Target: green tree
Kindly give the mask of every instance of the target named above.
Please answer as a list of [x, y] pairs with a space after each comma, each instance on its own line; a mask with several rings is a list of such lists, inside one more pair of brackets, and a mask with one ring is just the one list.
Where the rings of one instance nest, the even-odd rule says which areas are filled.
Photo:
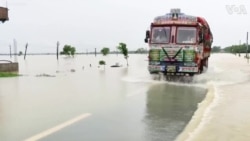
[[104, 60], [100, 60], [99, 63], [99, 65], [103, 65], [104, 67], [104, 71], [105, 69], [106, 62]]
[[125, 58], [127, 62], [127, 67], [129, 65], [128, 62], [128, 50], [125, 43], [119, 43], [118, 47], [116, 48], [124, 55], [124, 59]]
[[105, 56], [110, 53], [110, 49], [106, 47], [104, 47], [101, 51], [101, 53]]
[[60, 53], [66, 55], [70, 55], [71, 46], [69, 45], [64, 45], [63, 49], [64, 50]]
[[76, 51], [75, 47], [73, 47], [69, 45], [64, 45], [63, 50], [60, 54], [62, 54], [70, 56], [70, 55], [73, 56], [74, 56], [74, 55]]
[[72, 56], [74, 56], [76, 51], [75, 47], [71, 47], [71, 48], [70, 52]]
[[[104, 47], [101, 51], [101, 54], [102, 52], [103, 56], [106, 56], [108, 53], [109, 55], [110, 49], [106, 47]], [[106, 62], [102, 60], [99, 62], [100, 65], [104, 65], [104, 70], [105, 68]], [[102, 64], [100, 64], [100, 63], [101, 63]], [[104, 63], [105, 64], [103, 64], [103, 63]]]

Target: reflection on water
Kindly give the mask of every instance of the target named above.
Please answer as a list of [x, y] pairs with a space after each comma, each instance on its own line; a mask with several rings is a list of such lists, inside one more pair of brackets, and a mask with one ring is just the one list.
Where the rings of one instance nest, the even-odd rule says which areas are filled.
[[173, 141], [181, 132], [189, 121], [197, 108], [197, 103], [201, 102], [205, 96], [206, 90], [201, 88], [184, 86], [180, 86], [164, 84], [158, 84], [154, 85], [148, 90], [147, 95], [146, 115], [144, 120], [146, 124], [146, 133], [148, 141], [156, 141], [160, 140], [169, 141]]

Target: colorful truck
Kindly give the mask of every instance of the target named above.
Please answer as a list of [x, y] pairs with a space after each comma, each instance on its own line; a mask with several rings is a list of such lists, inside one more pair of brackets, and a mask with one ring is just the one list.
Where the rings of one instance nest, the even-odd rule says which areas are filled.
[[213, 36], [209, 26], [207, 22], [204, 18], [195, 16], [188, 15], [181, 13], [180, 9], [171, 9], [171, 11], [165, 15], [156, 17], [151, 24], [150, 29], [146, 31], [146, 35], [145, 42], [149, 44], [148, 65], [148, 70], [151, 74], [156, 73], [162, 73], [168, 76], [191, 76], [202, 73], [204, 67], [208, 67], [208, 61], [210, 56], [211, 46], [213, 40]]

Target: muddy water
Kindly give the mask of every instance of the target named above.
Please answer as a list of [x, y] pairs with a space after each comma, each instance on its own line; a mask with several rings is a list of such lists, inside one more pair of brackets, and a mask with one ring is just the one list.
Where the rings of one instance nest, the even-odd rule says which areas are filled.
[[[122, 55], [97, 56], [91, 55], [80, 55], [73, 58], [60, 56], [59, 60], [56, 60], [56, 56], [52, 55], [45, 56], [41, 55], [32, 56], [28, 55], [24, 61], [22, 55], [18, 58], [21, 76], [13, 78], [0, 78], [0, 140], [7, 141], [17, 141], [26, 139], [82, 114], [87, 113], [92, 114], [87, 119], [63, 129], [55, 134], [52, 134], [41, 139], [42, 140], [89, 140], [93, 141], [102, 139], [105, 140], [133, 140], [137, 141], [154, 140], [167, 140], [172, 141], [181, 133], [192, 117], [197, 108], [199, 103], [203, 100], [207, 91], [205, 80], [196, 80], [200, 83], [192, 84], [188, 84], [168, 83], [164, 81], [152, 79], [147, 70], [147, 55], [129, 55], [129, 67], [126, 66], [126, 61]], [[111, 68], [110, 66], [118, 62], [124, 66], [118, 68]], [[107, 65], [101, 66], [97, 63], [101, 60], [105, 60]]]

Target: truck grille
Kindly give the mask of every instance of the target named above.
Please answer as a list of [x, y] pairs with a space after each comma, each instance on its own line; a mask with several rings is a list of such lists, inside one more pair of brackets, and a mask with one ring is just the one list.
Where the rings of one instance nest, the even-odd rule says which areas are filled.
[[177, 48], [164, 48], [160, 49], [151, 49], [149, 53], [149, 56], [151, 61], [176, 61], [183, 62], [181, 61], [188, 62], [193, 62], [195, 57], [195, 51], [193, 49]]

